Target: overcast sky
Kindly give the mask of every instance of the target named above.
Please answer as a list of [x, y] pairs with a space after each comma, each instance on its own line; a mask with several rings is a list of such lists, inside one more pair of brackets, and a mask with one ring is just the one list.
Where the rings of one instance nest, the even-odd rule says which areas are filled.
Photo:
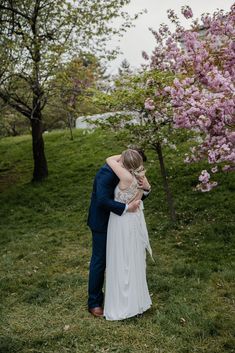
[[[211, 13], [217, 9], [229, 10], [234, 1], [230, 0], [154, 0], [132, 0], [127, 9], [130, 14], [134, 14], [142, 9], [147, 9], [148, 13], [141, 15], [139, 19], [135, 23], [136, 27], [131, 29], [124, 35], [119, 44], [117, 41], [113, 41], [110, 46], [110, 47], [119, 45], [123, 54], [119, 55], [117, 59], [110, 64], [109, 73], [115, 73], [120, 65], [124, 58], [126, 58], [132, 67], [139, 67], [144, 61], [141, 54], [143, 50], [150, 54], [154, 47], [154, 37], [148, 29], [149, 27], [157, 29], [161, 23], [165, 23], [169, 24], [169, 20], [167, 18], [167, 9], [173, 9], [180, 15], [181, 6], [188, 5], [192, 8], [195, 17], [199, 17], [203, 13]], [[190, 23], [189, 20], [183, 20], [184, 24]]]

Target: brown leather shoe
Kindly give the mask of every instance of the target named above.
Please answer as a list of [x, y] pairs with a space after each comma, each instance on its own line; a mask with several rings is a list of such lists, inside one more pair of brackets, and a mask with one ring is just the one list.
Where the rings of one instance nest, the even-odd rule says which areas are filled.
[[98, 317], [103, 317], [103, 311], [102, 307], [96, 307], [92, 308], [89, 308], [88, 310], [93, 316]]

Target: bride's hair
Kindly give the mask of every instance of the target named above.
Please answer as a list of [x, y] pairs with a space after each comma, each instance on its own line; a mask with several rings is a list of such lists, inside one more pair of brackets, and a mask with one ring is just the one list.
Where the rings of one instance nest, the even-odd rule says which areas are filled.
[[122, 160], [123, 166], [137, 178], [137, 179], [143, 177], [145, 174], [145, 170], [143, 164], [143, 159], [142, 157], [136, 150], [132, 149], [128, 149], [122, 152]]

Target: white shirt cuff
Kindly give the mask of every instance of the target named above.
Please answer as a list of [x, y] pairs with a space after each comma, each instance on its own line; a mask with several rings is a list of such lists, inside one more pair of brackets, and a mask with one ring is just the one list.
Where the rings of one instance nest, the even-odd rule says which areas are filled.
[[128, 208], [128, 204], [126, 204], [125, 208], [122, 214], [123, 215], [127, 212]]

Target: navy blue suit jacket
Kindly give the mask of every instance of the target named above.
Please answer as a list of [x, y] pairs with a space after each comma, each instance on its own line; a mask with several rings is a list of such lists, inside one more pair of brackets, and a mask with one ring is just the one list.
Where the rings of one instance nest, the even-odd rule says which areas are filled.
[[106, 233], [107, 229], [110, 212], [114, 213], [121, 216], [125, 208], [125, 204], [120, 202], [114, 201], [114, 192], [115, 188], [119, 181], [119, 179], [109, 166], [105, 163], [99, 170], [96, 175], [94, 180], [90, 206], [89, 210], [88, 221], [87, 223], [91, 230], [97, 232]]

